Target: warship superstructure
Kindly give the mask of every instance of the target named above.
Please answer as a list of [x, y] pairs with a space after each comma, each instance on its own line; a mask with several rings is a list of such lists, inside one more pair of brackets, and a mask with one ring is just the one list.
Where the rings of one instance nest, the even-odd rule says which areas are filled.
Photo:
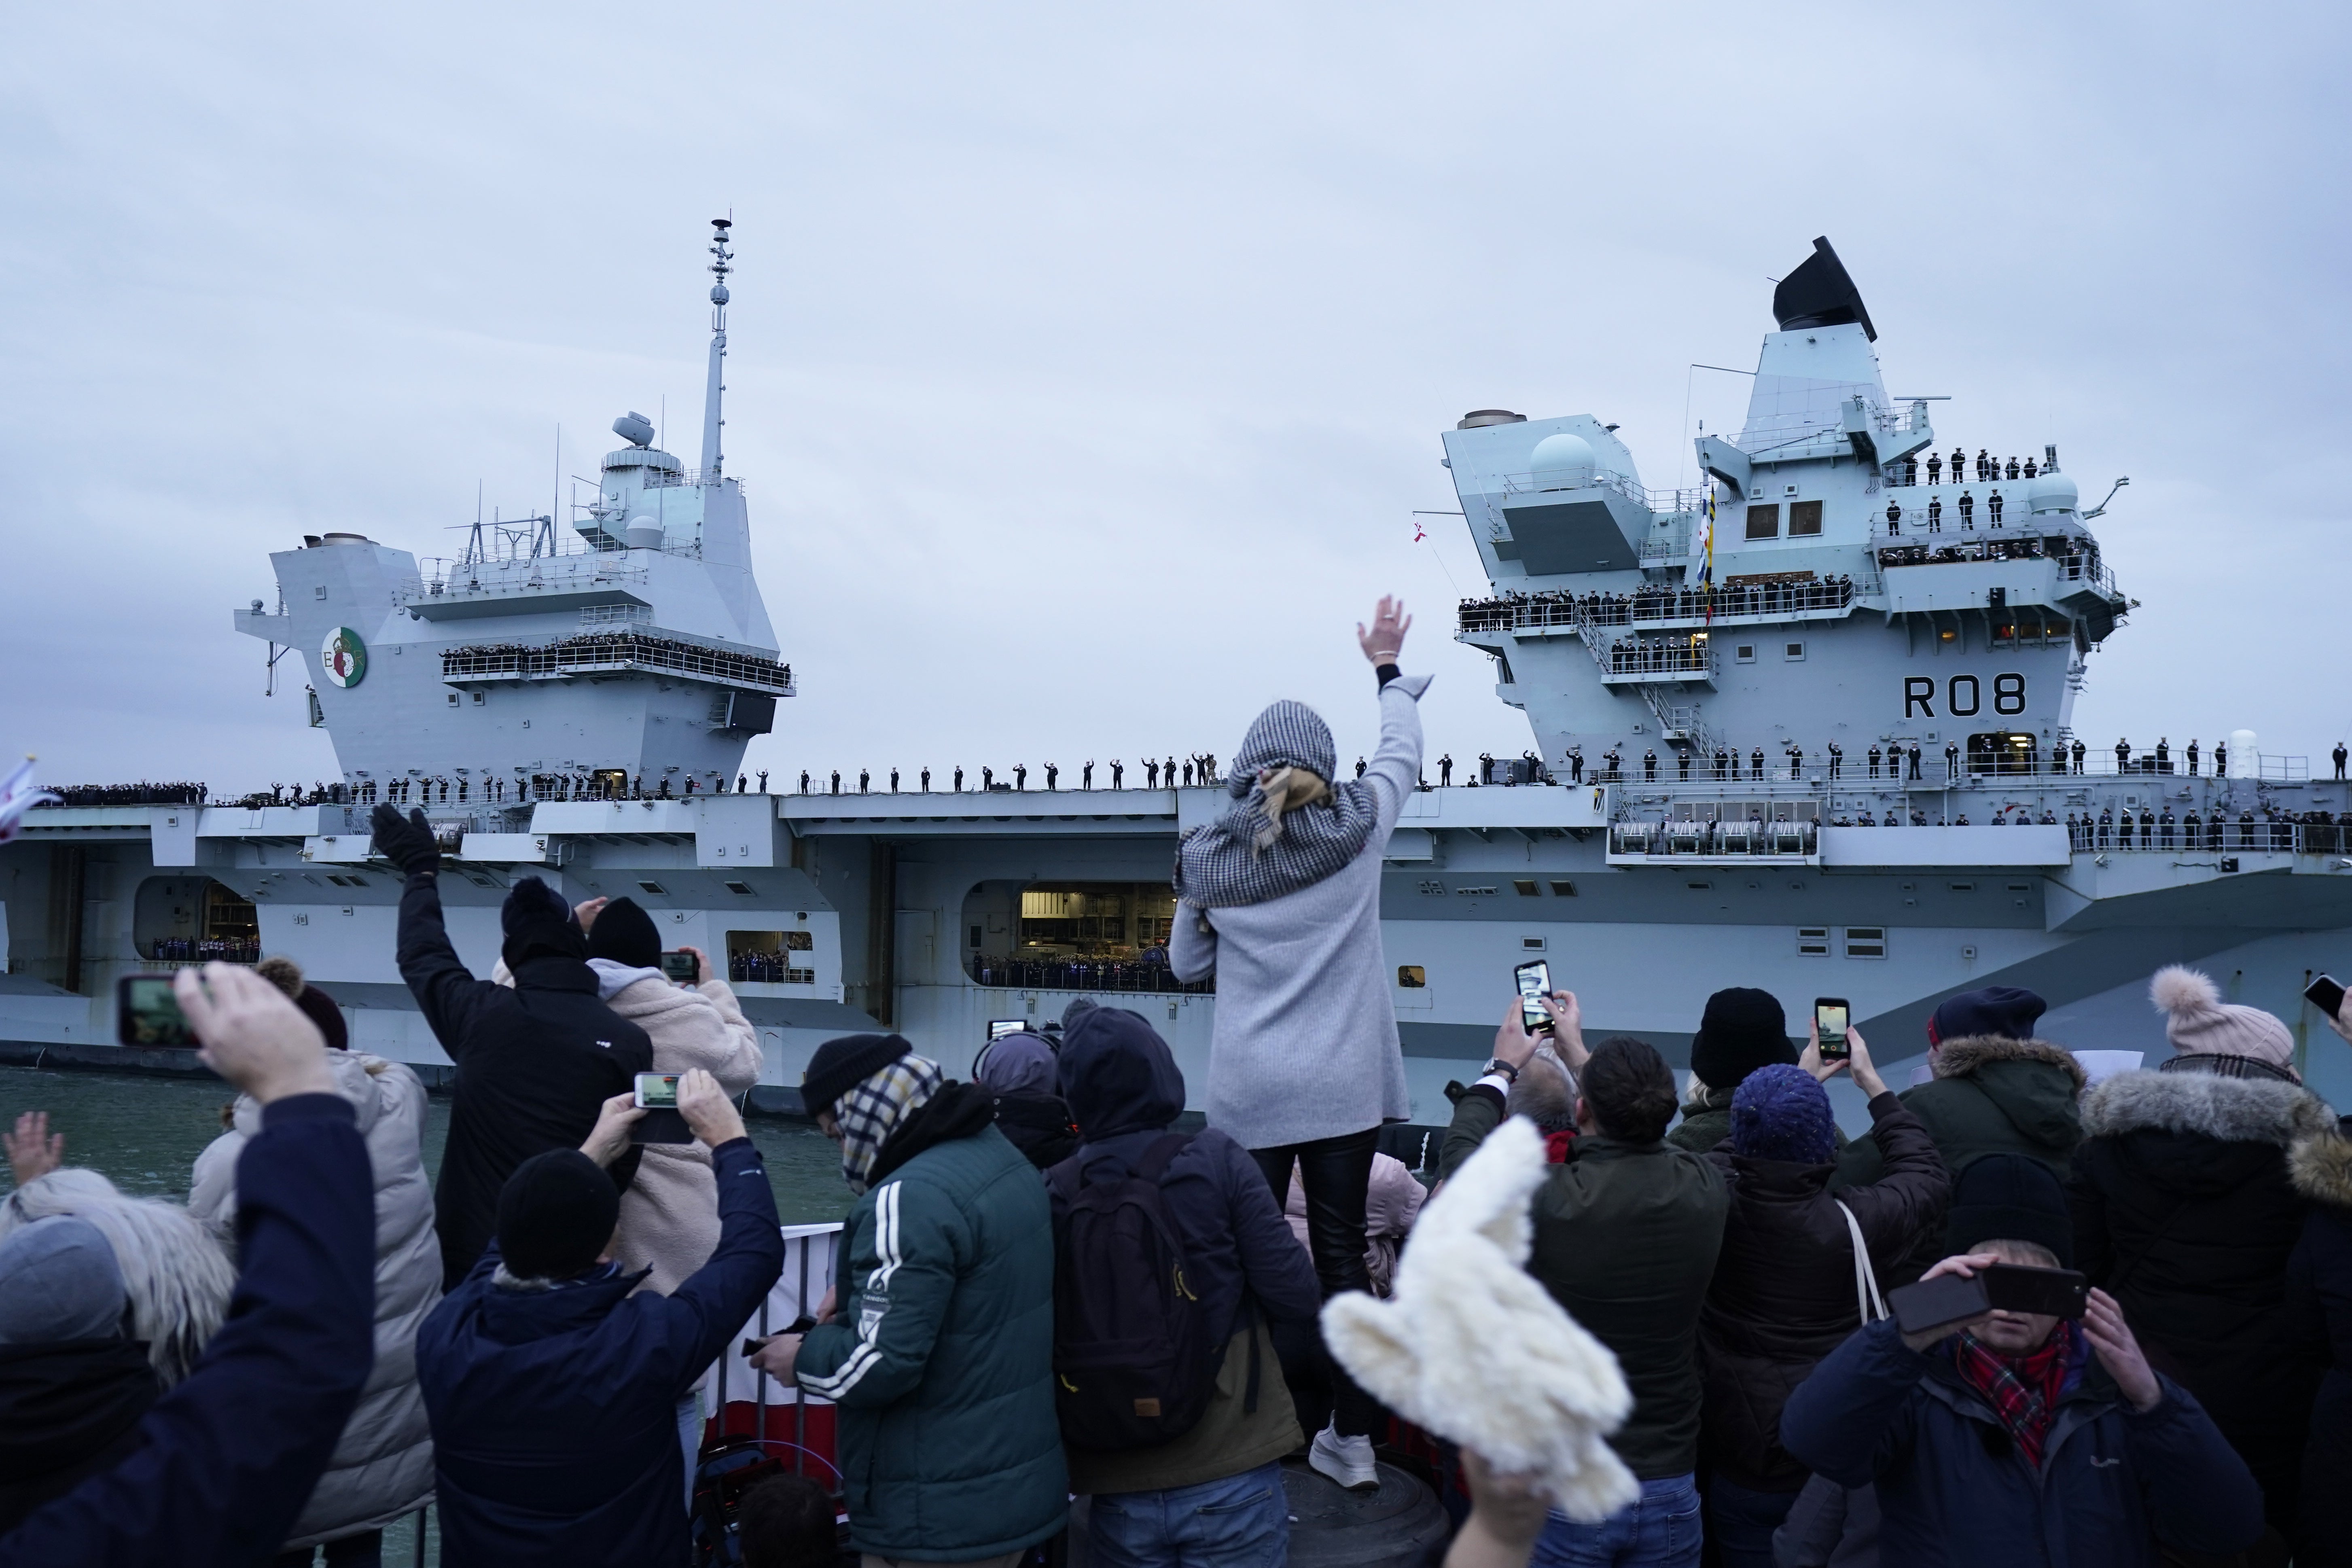
[[[1945, 446], [1930, 399], [1889, 397], [1862, 296], [1825, 240], [1778, 288], [1744, 427], [1696, 438], [1699, 487], [1650, 491], [1612, 424], [1482, 409], [1443, 435], [1443, 453], [1492, 592], [1460, 607], [1456, 636], [1492, 657], [1497, 698], [1527, 714], [1529, 751], [1413, 795], [1387, 854], [1382, 931], [1418, 1121], [1444, 1121], [1444, 1086], [1486, 1057], [1511, 966], [1537, 954], [1581, 998], [1588, 1033], [1638, 1035], [1683, 1062], [1706, 994], [1730, 983], [1769, 988], [1800, 1025], [1815, 995], [1843, 995], [1884, 1061], [1916, 1058], [1936, 1003], [1961, 988], [2015, 983], [2052, 1000], [2043, 1032], [2076, 1047], [2161, 1050], [2144, 982], [2159, 963], [2189, 961], [2298, 1029], [2316, 1088], [2352, 1089], [2347, 1057], [2298, 994], [2315, 972], [2344, 972], [2352, 894], [2347, 785], [2235, 731], [2201, 755], [2077, 744], [2071, 715], [2086, 668], [2129, 614], [2072, 472], [2047, 444], [2025, 459]], [[1054, 1019], [1077, 995], [1139, 1007], [1168, 1034], [1197, 1096], [1203, 1086], [1214, 987], [1178, 985], [1164, 964], [1174, 841], [1227, 803], [1207, 774], [1183, 787], [923, 789], [748, 788], [741, 759], [796, 689], [751, 572], [745, 495], [720, 453], [730, 226], [715, 226], [712, 338], [699, 468], [684, 468], [635, 413], [572, 518], [494, 519], [450, 562], [334, 532], [272, 556], [279, 598], [236, 612], [236, 628], [300, 655], [342, 774], [315, 798], [42, 808], [1, 855], [9, 975], [0, 982], [0, 1043], [103, 1059], [115, 975], [205, 955], [288, 952], [348, 1009], [355, 1045], [428, 1068], [446, 1062], [393, 968], [397, 878], [370, 855], [366, 814], [378, 799], [424, 806], [444, 838], [452, 937], [487, 973], [507, 887], [535, 873], [576, 899], [627, 893], [653, 911], [667, 942], [721, 953], [768, 1050], [761, 1100], [787, 1110], [809, 1050], [835, 1033], [888, 1026], [963, 1071], [995, 1018]]]

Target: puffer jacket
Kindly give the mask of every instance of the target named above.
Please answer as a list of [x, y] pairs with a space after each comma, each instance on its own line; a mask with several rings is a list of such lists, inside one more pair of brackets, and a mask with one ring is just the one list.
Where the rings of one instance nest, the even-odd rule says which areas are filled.
[[[1427, 1191], [1400, 1159], [1375, 1152], [1367, 1196], [1367, 1268], [1373, 1294], [1384, 1298], [1391, 1296], [1398, 1255], [1426, 1198]], [[1304, 1185], [1296, 1161], [1284, 1205], [1283, 1215], [1302, 1251], [1311, 1255]]]
[[2313, 1414], [2303, 1476], [2303, 1506], [2297, 1559], [2314, 1568], [2340, 1568], [2352, 1563], [2352, 1489], [2343, 1482], [2352, 1472], [2352, 1119], [2345, 1121], [2336, 1138], [2301, 1140], [2291, 1153], [2290, 1171], [2295, 1189], [2310, 1205], [2302, 1236], [2288, 1263], [2288, 1298], [2299, 1331], [2326, 1366]]
[[[2070, 1051], [2051, 1042], [1976, 1035], [1952, 1039], [1936, 1051], [1931, 1081], [1906, 1089], [1897, 1097], [1925, 1128], [1954, 1180], [1968, 1164], [1990, 1153], [2018, 1153], [2040, 1161], [2063, 1182], [2071, 1173], [2073, 1153], [2083, 1137], [2078, 1105], [2086, 1077]], [[1885, 1164], [1875, 1139], [1849, 1143], [1840, 1157], [1832, 1191], [1880, 1181]], [[1908, 1284], [1945, 1255], [1942, 1228], [1932, 1226], [1906, 1256], [1894, 1260], [1881, 1284], [1886, 1288]]]
[[950, 1084], [894, 1133], [842, 1232], [835, 1276], [841, 1297], [837, 1316], [808, 1331], [794, 1367], [800, 1387], [837, 1405], [838, 1448], [853, 1542], [861, 1552], [915, 1561], [965, 1563], [1024, 1549], [1060, 1531], [1066, 1520], [1066, 1474], [1052, 1386], [1054, 1246], [1047, 1190], [1034, 1169], [993, 1126], [990, 1095], [975, 1086]]
[[[678, 1144], [644, 1143], [635, 1177], [623, 1196], [613, 1256], [630, 1272], [651, 1269], [646, 1287], [667, 1295], [709, 1259], [719, 1242], [720, 1226], [710, 1152], [698, 1142]], [[644, 1029], [652, 1043], [652, 1072], [678, 1075], [698, 1068], [711, 1073], [730, 1096], [740, 1096], [756, 1082], [763, 1062], [756, 1035], [725, 981], [714, 978], [694, 988], [681, 987], [656, 973], [630, 983], [605, 999], [614, 1014]]]
[[1827, 1357], [1789, 1400], [1782, 1426], [1790, 1452], [1817, 1472], [1847, 1488], [1876, 1483], [1881, 1562], [1919, 1568], [2157, 1568], [2159, 1542], [2182, 1552], [2223, 1559], [2255, 1543], [2263, 1525], [2259, 1491], [2197, 1402], [2167, 1378], [2160, 1401], [2145, 1415], [2130, 1408], [2094, 1354], [2062, 1397], [2050, 1426], [2039, 1472], [2024, 1459], [1984, 1397], [1954, 1369], [1948, 1341], [1921, 1352], [1906, 1347], [1894, 1321], [1883, 1320], [1852, 1336]]
[[[427, 1418], [416, 1378], [415, 1343], [419, 1325], [441, 1297], [441, 1258], [434, 1225], [434, 1205], [420, 1152], [426, 1093], [410, 1068], [363, 1053], [330, 1051], [326, 1059], [366, 1145], [374, 1194], [374, 1363], [367, 1384], [328, 1465], [285, 1543], [289, 1551], [381, 1527], [432, 1500], [434, 1459]], [[232, 1127], [201, 1152], [194, 1165], [189, 1201], [190, 1212], [230, 1238], [236, 1234], [239, 1155], [262, 1127], [263, 1109], [247, 1095], [235, 1101]]]
[[2321, 1100], [2293, 1082], [2189, 1071], [2135, 1071], [2107, 1079], [2086, 1092], [2081, 1104], [2084, 1133], [2070, 1185], [2078, 1268], [2119, 1300], [2152, 1364], [2194, 1393], [2263, 1486], [2273, 1524], [2290, 1534], [2309, 1414], [2322, 1369], [2307, 1342], [2294, 1333], [2286, 1294], [2287, 1260], [2303, 1233], [2307, 1205], [2288, 1173], [2290, 1154], [2306, 1142], [2335, 1136], [2336, 1118]]
[[1750, 1489], [1795, 1493], [1803, 1487], [1808, 1472], [1782, 1446], [1780, 1431], [1783, 1405], [1817, 1363], [1863, 1324], [1852, 1236], [1841, 1202], [1858, 1223], [1874, 1270], [1914, 1248], [1921, 1233], [1941, 1233], [1951, 1184], [1943, 1163], [1917, 1119], [1889, 1091], [1871, 1100], [1871, 1143], [1882, 1152], [1882, 1178], [1833, 1194], [1828, 1189], [1835, 1165], [1749, 1159], [1731, 1152], [1727, 1144], [1706, 1157], [1724, 1173], [1730, 1194], [1730, 1213], [1699, 1322], [1698, 1340], [1705, 1388], [1701, 1449], [1713, 1470]]

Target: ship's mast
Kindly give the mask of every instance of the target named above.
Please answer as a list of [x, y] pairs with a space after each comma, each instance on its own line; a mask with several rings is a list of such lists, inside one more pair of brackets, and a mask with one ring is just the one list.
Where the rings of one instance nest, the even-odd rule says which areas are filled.
[[717, 278], [709, 296], [713, 306], [711, 342], [709, 347], [705, 415], [700, 465], [703, 484], [717, 484], [722, 474], [721, 429], [724, 422], [721, 414], [723, 361], [726, 353], [725, 308], [730, 296], [725, 279], [730, 271], [731, 251], [728, 248], [731, 219], [711, 219], [714, 232], [709, 249], [715, 258], [709, 269]]

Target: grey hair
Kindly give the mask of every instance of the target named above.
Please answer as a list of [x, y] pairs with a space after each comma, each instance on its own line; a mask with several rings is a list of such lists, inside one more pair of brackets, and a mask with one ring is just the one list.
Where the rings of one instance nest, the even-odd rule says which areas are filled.
[[185, 1376], [224, 1320], [236, 1279], [236, 1270], [222, 1246], [206, 1227], [178, 1205], [125, 1195], [96, 1171], [66, 1166], [17, 1188], [0, 1203], [0, 1238], [39, 1219], [68, 1214], [84, 1219], [103, 1234], [114, 1254], [130, 1304], [130, 1336], [148, 1343], [150, 1361], [166, 1388]]
[[1575, 1104], [1578, 1089], [1572, 1074], [1549, 1047], [1538, 1047], [1524, 1067], [1507, 1095], [1507, 1112], [1526, 1117], [1547, 1133], [1572, 1129], [1575, 1124]]

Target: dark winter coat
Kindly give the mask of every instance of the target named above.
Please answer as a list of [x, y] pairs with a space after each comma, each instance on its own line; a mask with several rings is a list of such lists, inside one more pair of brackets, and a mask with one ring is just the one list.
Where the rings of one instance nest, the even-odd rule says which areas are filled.
[[[1533, 1249], [1527, 1268], [1570, 1314], [1615, 1354], [1634, 1398], [1633, 1413], [1609, 1443], [1637, 1477], [1647, 1481], [1687, 1474], [1696, 1469], [1703, 1395], [1696, 1347], [1697, 1323], [1724, 1232], [1728, 1201], [1725, 1177], [1707, 1159], [1662, 1142], [1641, 1145], [1595, 1134], [1573, 1139], [1564, 1163], [1550, 1166], [1532, 1202]], [[1457, 1103], [1441, 1155], [1441, 1173], [1450, 1175], [1504, 1119], [1504, 1097], [1489, 1086], [1470, 1088]]]
[[[467, 1279], [495, 1233], [497, 1198], [508, 1176], [526, 1159], [549, 1150], [578, 1147], [593, 1129], [604, 1099], [632, 1090], [635, 1074], [652, 1071], [652, 1043], [643, 1028], [620, 1017], [598, 997], [597, 977], [583, 961], [550, 955], [523, 959], [509, 987], [471, 976], [448, 940], [434, 873], [409, 876], [400, 905], [397, 964], [432, 1031], [457, 1068], [446, 1142], [436, 1193], [436, 1218], [446, 1289]], [[615, 1184], [625, 1189], [639, 1158], [632, 1148], [611, 1167]]]
[[1048, 1197], [1038, 1173], [995, 1129], [986, 1091], [950, 1084], [891, 1139], [842, 1232], [835, 1275], [841, 1311], [808, 1331], [795, 1366], [802, 1389], [835, 1404], [840, 1462], [853, 1542], [861, 1553], [962, 1563], [1023, 1549], [1058, 1532], [1066, 1521], [1066, 1476], [1052, 1387], [1054, 1254]]
[[237, 1281], [226, 1319], [189, 1375], [156, 1401], [138, 1421], [129, 1456], [37, 1509], [0, 1540], [0, 1568], [165, 1563], [194, 1568], [262, 1563], [274, 1557], [330, 1459], [373, 1363], [373, 1177], [351, 1104], [337, 1094], [306, 1094], [272, 1102], [238, 1161]]
[[138, 1424], [161, 1391], [144, 1342], [119, 1338], [0, 1346], [0, 1535], [4, 1535], [35, 1508], [70, 1490], [85, 1478], [109, 1468], [136, 1449]]
[[1875, 1268], [1912, 1250], [1922, 1233], [1940, 1234], [1951, 1186], [1944, 1165], [1917, 1119], [1889, 1091], [1871, 1100], [1872, 1146], [1882, 1152], [1880, 1180], [1832, 1194], [1828, 1190], [1835, 1166], [1748, 1159], [1721, 1149], [1706, 1157], [1725, 1174], [1730, 1194], [1729, 1214], [1697, 1334], [1706, 1390], [1702, 1449], [1712, 1470], [1750, 1489], [1796, 1492], [1807, 1479], [1806, 1467], [1787, 1454], [1779, 1436], [1782, 1406], [1817, 1362], [1863, 1324], [1851, 1234], [1841, 1202], [1858, 1222]]
[[[2070, 1051], [2047, 1042], [1994, 1036], [1956, 1037], [1937, 1050], [1932, 1081], [1906, 1089], [1898, 1098], [1926, 1129], [1954, 1181], [1967, 1165], [1988, 1153], [2019, 1153], [2039, 1161], [2065, 1181], [2082, 1135], [2078, 1104], [2086, 1077]], [[1906, 1254], [1892, 1260], [1881, 1281], [1883, 1289], [1910, 1282], [1944, 1256], [1942, 1228], [1931, 1227]], [[1875, 1140], [1850, 1143], [1841, 1154], [1832, 1191], [1877, 1181], [1885, 1166]]]
[[2315, 1568], [2336, 1568], [2352, 1562], [2352, 1488], [2345, 1484], [2352, 1470], [2352, 1119], [2346, 1120], [2337, 1137], [2299, 1140], [2289, 1159], [2295, 1191], [2309, 1203], [2304, 1230], [2288, 1264], [2288, 1300], [2299, 1335], [2326, 1367], [2313, 1412], [2304, 1470], [2300, 1560]]
[[560, 1564], [564, 1568], [631, 1568], [684, 1562], [689, 1547], [676, 1405], [752, 1314], [782, 1269], [782, 1244], [771, 1186], [757, 1150], [746, 1137], [712, 1151], [722, 1231], [717, 1252], [671, 1295], [632, 1290], [645, 1276], [618, 1273], [541, 1289], [497, 1286], [496, 1245], [426, 1318], [416, 1340], [417, 1372], [433, 1427], [443, 1563], [452, 1568]]
[[[1698, 1154], [1715, 1151], [1728, 1138], [1731, 1129], [1731, 1105], [1738, 1085], [1727, 1088], [1708, 1087], [1701, 1097], [1682, 1106], [1680, 1120], [1667, 1131], [1664, 1141], [1672, 1145]], [[1842, 1150], [1849, 1145], [1843, 1129], [1832, 1131], [1833, 1142]]]
[[1881, 1561], [1908, 1568], [2153, 1568], [2158, 1541], [2184, 1552], [2225, 1556], [2252, 1545], [2263, 1531], [2262, 1499], [2250, 1475], [2194, 1398], [2167, 1379], [2161, 1401], [2145, 1415], [2130, 1409], [2094, 1355], [2058, 1406], [2038, 1474], [2017, 1449], [1989, 1405], [1954, 1369], [1947, 1342], [1921, 1353], [1906, 1347], [1893, 1321], [1881, 1321], [1850, 1338], [1823, 1360], [1789, 1401], [1781, 1425], [1785, 1442], [1800, 1461], [1843, 1486], [1876, 1485]]
[[1033, 1165], [1042, 1171], [1060, 1163], [1077, 1150], [1079, 1139], [1069, 1107], [1061, 1096], [1030, 1093], [996, 1094], [993, 1100], [995, 1120], [1000, 1131]]
[[2336, 1120], [2319, 1100], [2292, 1082], [2189, 1072], [2129, 1072], [2106, 1079], [2085, 1093], [2082, 1105], [2085, 1140], [2077, 1153], [2071, 1193], [2078, 1268], [2118, 1300], [2152, 1363], [2194, 1393], [2263, 1484], [2281, 1530], [2286, 1530], [2320, 1365], [2293, 1330], [2286, 1298], [2286, 1263], [2304, 1230], [2306, 1202], [2291, 1183], [2288, 1156], [2301, 1142], [2333, 1136]]

